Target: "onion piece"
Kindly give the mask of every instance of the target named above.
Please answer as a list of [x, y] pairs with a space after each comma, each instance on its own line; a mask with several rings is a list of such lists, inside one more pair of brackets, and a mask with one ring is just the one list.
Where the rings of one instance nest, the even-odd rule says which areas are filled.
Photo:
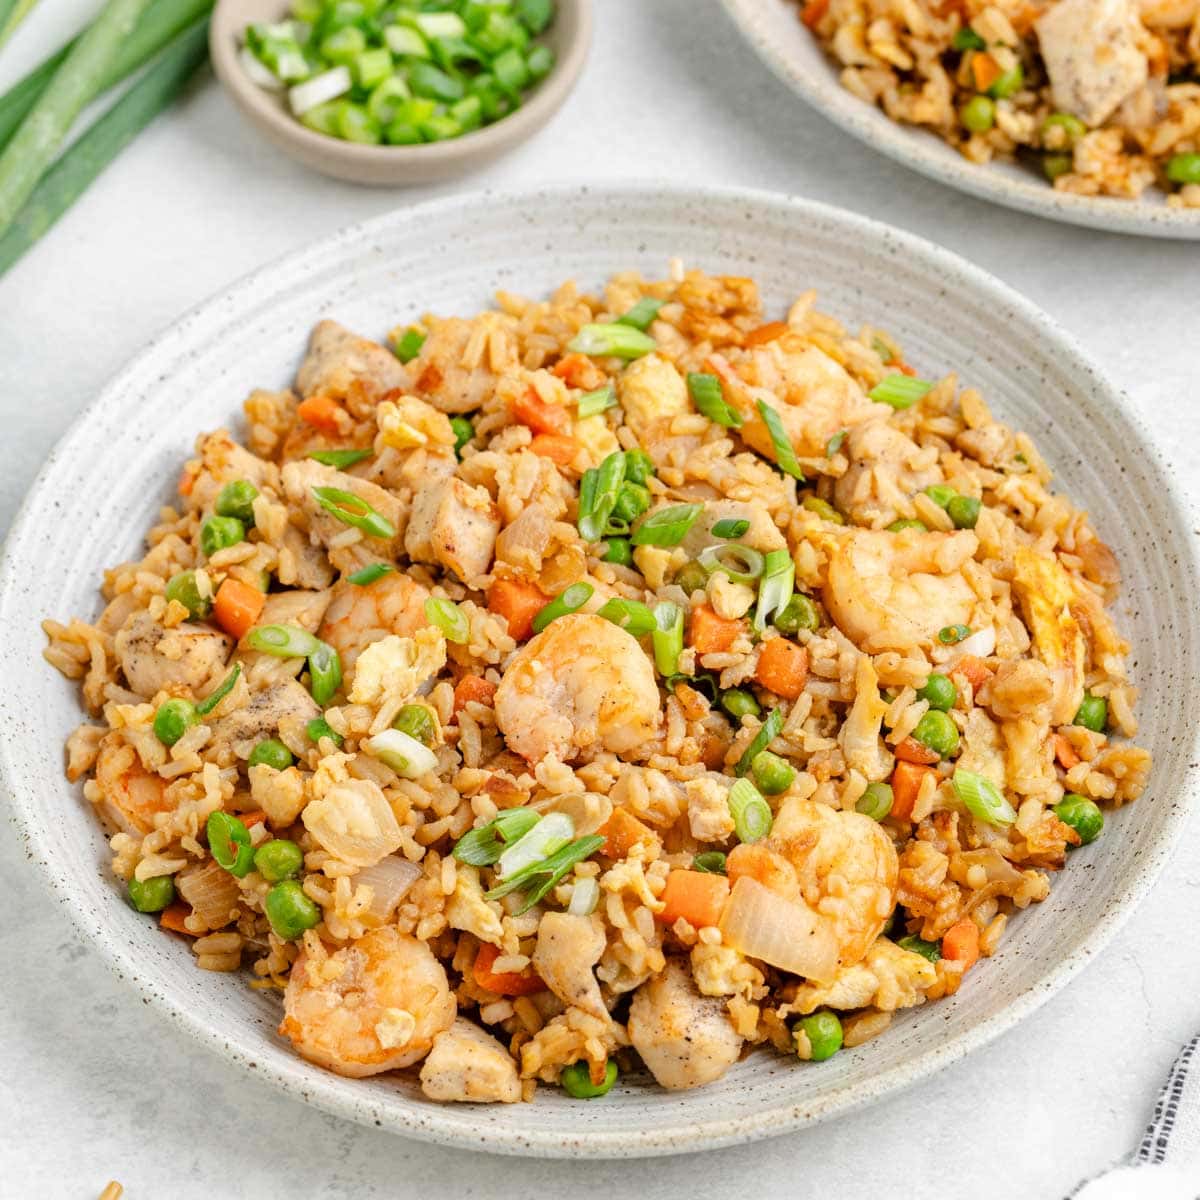
[[719, 922], [724, 942], [747, 957], [758, 959], [787, 972], [823, 983], [832, 981], [838, 966], [838, 945], [829, 921], [802, 903], [790, 901], [778, 895], [747, 875], [737, 880]]
[[363, 915], [381, 925], [386, 924], [404, 897], [422, 875], [421, 867], [400, 855], [394, 854], [385, 857], [375, 864], [360, 871], [353, 878], [354, 885], [368, 885], [373, 893], [371, 902]]
[[579, 916], [586, 916], [594, 912], [598, 905], [600, 897], [600, 888], [596, 879], [592, 877], [576, 878], [573, 887], [572, 896], [567, 909], [568, 913]]
[[290, 106], [295, 116], [299, 117], [311, 109], [336, 98], [351, 90], [353, 81], [347, 66], [338, 66], [332, 69], [294, 86], [289, 91], [288, 96]]
[[994, 627], [989, 626], [973, 633], [958, 643], [956, 648], [962, 656], [968, 655], [980, 658], [987, 658], [994, 652], [996, 643], [996, 636]]
[[432, 750], [410, 735], [400, 730], [388, 729], [366, 740], [362, 745], [368, 754], [382, 762], [402, 777], [415, 780], [437, 769], [437, 758]]
[[201, 866], [186, 869], [175, 876], [176, 887], [181, 897], [191, 906], [193, 917], [207, 930], [220, 929], [231, 923], [235, 917], [240, 899], [240, 891], [237, 878], [221, 867], [213, 859]]

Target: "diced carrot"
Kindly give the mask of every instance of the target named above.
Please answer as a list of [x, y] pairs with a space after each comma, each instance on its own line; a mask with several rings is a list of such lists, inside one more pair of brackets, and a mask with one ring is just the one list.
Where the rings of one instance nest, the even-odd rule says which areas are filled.
[[597, 831], [607, 839], [599, 852], [612, 859], [617, 860], [625, 858], [633, 847], [640, 842], [651, 843], [657, 839], [657, 835], [644, 823], [624, 809], [617, 806], [613, 811], [607, 822]]
[[733, 643], [741, 629], [741, 622], [720, 618], [711, 608], [701, 605], [691, 610], [688, 628], [688, 643], [699, 655], [727, 651]]
[[297, 409], [297, 416], [306, 423], [328, 434], [336, 434], [339, 430], [338, 416], [345, 410], [331, 397], [324, 394], [316, 394], [302, 401]]
[[975, 83], [976, 90], [980, 92], [986, 92], [996, 81], [1002, 73], [999, 65], [991, 55], [985, 52], [975, 52], [971, 58], [971, 68]]
[[829, 0], [808, 0], [802, 11], [801, 20], [810, 29], [814, 29], [828, 11], [829, 5]]
[[911, 736], [908, 736], [893, 748], [897, 759], [905, 762], [928, 765], [937, 763], [940, 759], [940, 755]]
[[255, 624], [262, 612], [267, 598], [264, 592], [231, 577], [227, 577], [220, 586], [214, 598], [213, 615], [217, 623], [231, 636], [240, 640]]
[[453, 696], [453, 711], [456, 715], [468, 702], [476, 702], [488, 706], [492, 704], [497, 688], [496, 684], [477, 675], [464, 675], [455, 686]]
[[570, 387], [589, 390], [593, 390], [602, 386], [606, 375], [588, 356], [578, 353], [572, 353], [559, 360], [552, 369], [552, 374], [561, 379]]
[[786, 699], [796, 699], [803, 691], [807, 677], [808, 667], [808, 650], [782, 637], [775, 637], [763, 643], [756, 670], [756, 680], [770, 691]]
[[189, 470], [185, 469], [181, 474], [177, 486], [177, 491], [180, 496], [187, 497], [191, 495], [196, 481], [197, 475]]
[[515, 419], [519, 422], [526, 425], [536, 433], [570, 436], [571, 429], [570, 415], [564, 406], [546, 403], [532, 387], [528, 387], [512, 404], [512, 412]]
[[496, 973], [491, 970], [492, 965], [500, 955], [499, 948], [489, 943], [482, 943], [479, 948], [472, 971], [475, 982], [486, 991], [505, 996], [522, 996], [546, 990], [546, 985], [532, 967], [526, 967], [522, 972], [504, 972]]
[[681, 917], [697, 929], [717, 926], [730, 892], [730, 881], [723, 875], [683, 869], [671, 870], [661, 896], [664, 906], [657, 918], [670, 926]]
[[931, 767], [902, 761], [896, 763], [892, 776], [893, 802], [890, 815], [898, 819], [911, 820], [916, 801], [925, 777], [937, 774]]
[[957, 922], [947, 930], [942, 939], [941, 950], [942, 957], [949, 960], [962, 963], [964, 972], [976, 963], [980, 955], [980, 933], [978, 925], [969, 916]]
[[1063, 733], [1056, 733], [1053, 738], [1055, 758], [1064, 769], [1069, 771], [1080, 763], [1081, 759], [1069, 739]]
[[510, 636], [519, 642], [531, 637], [533, 618], [551, 599], [533, 585], [510, 579], [497, 579], [488, 592], [488, 609], [506, 619]]
[[160, 926], [169, 930], [192, 937], [199, 936], [186, 928], [184, 924], [184, 919], [191, 915], [192, 910], [190, 906], [182, 902], [176, 902], [160, 912]]
[[529, 448], [534, 453], [547, 458], [561, 466], [567, 466], [574, 460], [581, 448], [580, 443], [572, 437], [558, 434], [538, 434], [532, 440]]
[[992, 672], [983, 660], [973, 655], [964, 655], [953, 666], [950, 673], [961, 675], [971, 684], [973, 690], [977, 690], [991, 677]]
[[789, 331], [789, 327], [785, 321], [773, 321], [760, 326], [748, 332], [744, 338], [744, 345], [749, 346], [755, 346], [764, 344], [777, 339]]
[[915, 377], [917, 373], [913, 367], [902, 361], [896, 361], [890, 365], [897, 371], [902, 374], [911, 377]]
[[250, 812], [234, 814], [248, 829], [265, 822], [267, 818], [266, 812], [260, 810], [255, 810]]

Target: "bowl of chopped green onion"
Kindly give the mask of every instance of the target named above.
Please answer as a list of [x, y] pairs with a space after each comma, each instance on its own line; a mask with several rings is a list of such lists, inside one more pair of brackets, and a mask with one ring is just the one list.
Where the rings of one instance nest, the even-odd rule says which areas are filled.
[[270, 142], [314, 170], [348, 181], [377, 186], [402, 186], [457, 176], [488, 163], [539, 130], [562, 104], [582, 69], [591, 39], [591, 0], [219, 0], [210, 27], [210, 53], [216, 73], [239, 109]]

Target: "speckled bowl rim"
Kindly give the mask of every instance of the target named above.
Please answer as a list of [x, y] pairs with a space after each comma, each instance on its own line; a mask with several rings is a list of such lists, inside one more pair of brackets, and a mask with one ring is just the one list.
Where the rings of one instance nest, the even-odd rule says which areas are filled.
[[1119, 233], [1161, 238], [1200, 240], [1200, 210], [1169, 208], [1154, 189], [1148, 190], [1149, 199], [1127, 199], [1082, 196], [1058, 191], [1031, 175], [1026, 180], [999, 165], [971, 163], [930, 132], [894, 122], [880, 110], [843, 88], [832, 66], [826, 63], [814, 38], [813, 47], [822, 59], [819, 74], [789, 54], [784, 44], [769, 34], [767, 8], [789, 0], [720, 0], [732, 21], [763, 62], [791, 89], [825, 117], [873, 149], [938, 182], [988, 201], [1056, 221]]
[[[74, 879], [54, 857], [55, 833], [16, 787], [15, 739], [0, 739], [0, 786], [28, 859], [34, 862], [80, 933], [119, 977], [135, 986], [146, 1004], [223, 1058], [292, 1097], [344, 1118], [423, 1140], [469, 1149], [535, 1157], [630, 1158], [669, 1155], [740, 1144], [791, 1131], [862, 1107], [932, 1075], [1008, 1031], [1061, 989], [1111, 940], [1151, 888], [1178, 843], [1190, 811], [1185, 799], [1196, 791], [1200, 728], [1195, 728], [1187, 775], [1177, 780], [1173, 793], [1155, 798], [1167, 808], [1158, 836], [1123, 878], [1123, 894], [1107, 901], [1107, 919], [1094, 925], [1068, 954], [995, 1014], [906, 1061], [833, 1091], [823, 1101], [757, 1108], [733, 1119], [677, 1120], [638, 1131], [571, 1133], [568, 1119], [560, 1131], [532, 1131], [518, 1139], [452, 1115], [459, 1105], [435, 1113], [383, 1111], [370, 1102], [328, 1094], [321, 1084], [331, 1076], [297, 1058], [267, 1063], [250, 1043], [232, 1041], [220, 1030], [206, 1025], [140, 963], [134, 950], [74, 904]], [[159, 356], [172, 354], [193, 340], [207, 341], [206, 320], [278, 293], [278, 285], [338, 251], [372, 239], [393, 226], [452, 216], [468, 222], [475, 207], [500, 202], [530, 203], [604, 197], [609, 204], [734, 201], [753, 211], [839, 227], [848, 243], [886, 244], [897, 262], [922, 260], [943, 277], [952, 277], [1001, 309], [1035, 322], [1066, 367], [1091, 377], [1096, 394], [1135, 428], [1153, 457], [1169, 507], [1194, 529], [1200, 524], [1200, 513], [1164, 467], [1163, 455], [1126, 396], [1110, 384], [1068, 333], [1021, 294], [955, 254], [881, 222], [809, 200], [757, 190], [730, 188], [689, 188], [667, 183], [636, 182], [606, 186], [565, 186], [528, 191], [480, 192], [434, 201], [343, 228], [326, 239], [259, 268], [190, 311], [157, 336], [88, 404], [53, 450], [18, 513], [0, 557], [0, 612], [17, 589], [14, 565], [20, 546], [39, 535], [31, 513], [59, 458], [70, 458], [81, 445], [94, 446], [91, 427], [121, 390], [123, 378]], [[15, 728], [18, 700], [0, 691], [0, 722]], [[1200, 578], [1196, 542], [1189, 536], [1180, 569]]]

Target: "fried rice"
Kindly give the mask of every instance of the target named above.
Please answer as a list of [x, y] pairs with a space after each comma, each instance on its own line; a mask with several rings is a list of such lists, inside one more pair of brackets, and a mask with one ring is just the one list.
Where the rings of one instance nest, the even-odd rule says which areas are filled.
[[1087, 196], [1137, 197], [1152, 186], [1166, 190], [1169, 206], [1200, 209], [1200, 4], [1192, 0], [919, 0], [805, 0], [797, 11], [839, 70], [842, 85], [898, 122], [926, 127], [976, 163], [1017, 159], [1043, 174], [1056, 190]]
[[48, 661], [78, 683], [90, 717], [67, 740], [67, 772], [111, 833], [112, 869], [134, 906], [189, 943], [202, 970], [250, 973], [249, 986], [280, 992], [282, 1033], [306, 1059], [348, 1076], [412, 1069], [436, 1101], [529, 1101], [540, 1081], [592, 1098], [641, 1065], [666, 1089], [706, 1084], [759, 1044], [815, 1062], [883, 1033], [896, 1011], [953, 994], [992, 955], [1013, 915], [1047, 896], [1052, 875], [1101, 830], [1101, 810], [1136, 799], [1147, 779], [1122, 641], [1106, 610], [1119, 591], [1118, 565], [1081, 510], [1050, 490], [1051, 472], [1028, 437], [994, 420], [982, 395], [953, 376], [923, 382], [885, 330], [849, 331], [802, 294], [780, 319], [766, 320], [754, 281], [686, 271], [675, 262], [665, 281], [618, 274], [594, 297], [565, 284], [543, 302], [500, 293], [492, 310], [468, 318], [428, 316], [377, 344], [322, 320], [291, 389], [250, 393], [240, 442], [226, 429], [201, 436], [139, 559], [106, 570], [96, 619], [46, 623]]

